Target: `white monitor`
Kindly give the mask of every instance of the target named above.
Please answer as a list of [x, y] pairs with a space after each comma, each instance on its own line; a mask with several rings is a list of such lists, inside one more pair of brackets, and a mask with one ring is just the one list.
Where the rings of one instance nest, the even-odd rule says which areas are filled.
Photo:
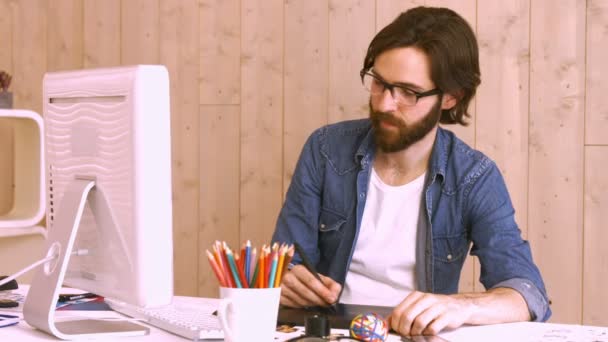
[[[36, 275], [24, 308], [25, 319], [31, 324], [60, 338], [97, 334], [100, 327], [78, 327], [73, 323], [61, 325], [54, 321], [53, 312], [59, 290], [62, 284], [142, 307], [151, 307], [169, 304], [173, 295], [172, 207], [171, 181], [169, 77], [165, 66], [140, 65], [136, 66], [46, 73], [43, 88], [47, 185], [47, 199], [48, 255], [57, 255], [56, 260], [46, 264]], [[100, 328], [108, 333], [125, 328], [113, 326]]]

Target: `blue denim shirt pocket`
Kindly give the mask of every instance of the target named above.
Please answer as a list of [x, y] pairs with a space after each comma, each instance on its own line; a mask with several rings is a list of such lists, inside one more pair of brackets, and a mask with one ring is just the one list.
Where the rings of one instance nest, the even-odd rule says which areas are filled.
[[442, 236], [433, 236], [433, 245], [435, 269], [435, 274], [441, 276], [435, 282], [435, 292], [440, 293], [455, 293], [458, 289], [458, 282], [460, 277], [461, 269], [466, 257], [469, 247], [469, 243], [464, 232], [460, 235]]
[[323, 260], [332, 260], [335, 256], [336, 251], [339, 249], [343, 236], [343, 227], [347, 220], [345, 216], [327, 208], [322, 208], [320, 212], [318, 228], [319, 230], [319, 245]]
[[335, 231], [339, 231], [342, 226], [346, 221], [346, 216], [339, 214], [332, 210], [326, 208], [322, 208], [320, 213], [319, 222], [319, 231], [322, 233], [332, 232]]

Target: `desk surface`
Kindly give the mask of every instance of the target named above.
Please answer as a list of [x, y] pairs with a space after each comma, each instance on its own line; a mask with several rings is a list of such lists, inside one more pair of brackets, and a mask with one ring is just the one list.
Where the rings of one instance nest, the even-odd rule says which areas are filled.
[[[608, 342], [608, 327], [601, 327], [545, 323], [522, 322], [518, 323], [502, 324], [483, 326], [467, 326], [451, 331], [444, 332], [439, 335], [445, 340], [455, 342], [486, 341], [494, 341], [553, 342], [575, 341], [580, 342]], [[22, 320], [19, 324], [0, 328], [0, 341], [58, 341], [56, 338], [33, 328]], [[75, 316], [85, 318], [108, 318], [125, 317], [114, 311], [79, 311], [56, 311], [56, 318], [75, 318]], [[160, 329], [150, 326], [150, 335], [128, 338], [123, 341], [146, 341], [150, 342], [157, 341], [184, 341], [188, 340]], [[281, 342], [302, 334], [304, 328], [300, 327], [298, 332], [288, 334], [282, 333], [277, 333], [275, 341]], [[399, 336], [391, 335], [387, 341], [403, 341]], [[98, 341], [115, 341], [117, 337], [109, 337], [95, 340]], [[332, 329], [332, 333], [338, 333], [347, 334], [347, 330]], [[0, 313], [22, 314], [0, 310]]]
[[[535, 323], [525, 322], [474, 327], [470, 326], [462, 327], [458, 329], [439, 334], [444, 340], [456, 342], [461, 341], [465, 342], [476, 341], [495, 341], [554, 342], [572, 341], [583, 342], [608, 342], [608, 327], [600, 327], [544, 323]], [[0, 340], [5, 341], [59, 341], [53, 337], [31, 327], [23, 321], [16, 325], [8, 327], [0, 328]], [[185, 339], [150, 326], [150, 335], [138, 337], [130, 337], [123, 341], [146, 341], [150, 342], [181, 341], [187, 341]], [[65, 311], [57, 313], [57, 317], [62, 317], [78, 315], [84, 317], [122, 317], [118, 313], [111, 311]], [[277, 341], [284, 341], [292, 337], [300, 335], [303, 329], [300, 328], [300, 332], [288, 334], [277, 333]], [[401, 337], [390, 335], [388, 341], [401, 341]], [[117, 338], [103, 338], [96, 341], [115, 341]], [[346, 333], [346, 330], [331, 330], [335, 333]]]

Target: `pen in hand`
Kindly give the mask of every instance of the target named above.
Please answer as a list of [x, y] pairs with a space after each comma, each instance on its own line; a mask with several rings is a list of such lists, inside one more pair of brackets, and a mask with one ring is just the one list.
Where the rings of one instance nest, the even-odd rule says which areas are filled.
[[[296, 251], [300, 256], [302, 260], [302, 263], [310, 273], [312, 273], [315, 278], [321, 282], [321, 284], [325, 284], [324, 283], [320, 277], [316, 269], [312, 264], [303, 250], [303, 248], [296, 242], [294, 242], [294, 246]], [[331, 303], [329, 307], [329, 309], [335, 312], [337, 310], [336, 305], [336, 303]]]

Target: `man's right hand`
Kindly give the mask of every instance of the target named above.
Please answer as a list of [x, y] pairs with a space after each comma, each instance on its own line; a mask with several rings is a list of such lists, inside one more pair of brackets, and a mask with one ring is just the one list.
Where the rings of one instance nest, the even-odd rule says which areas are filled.
[[302, 265], [296, 265], [283, 276], [281, 287], [281, 304], [286, 306], [293, 307], [327, 306], [335, 303], [341, 290], [341, 285], [332, 279], [320, 274], [321, 282]]

